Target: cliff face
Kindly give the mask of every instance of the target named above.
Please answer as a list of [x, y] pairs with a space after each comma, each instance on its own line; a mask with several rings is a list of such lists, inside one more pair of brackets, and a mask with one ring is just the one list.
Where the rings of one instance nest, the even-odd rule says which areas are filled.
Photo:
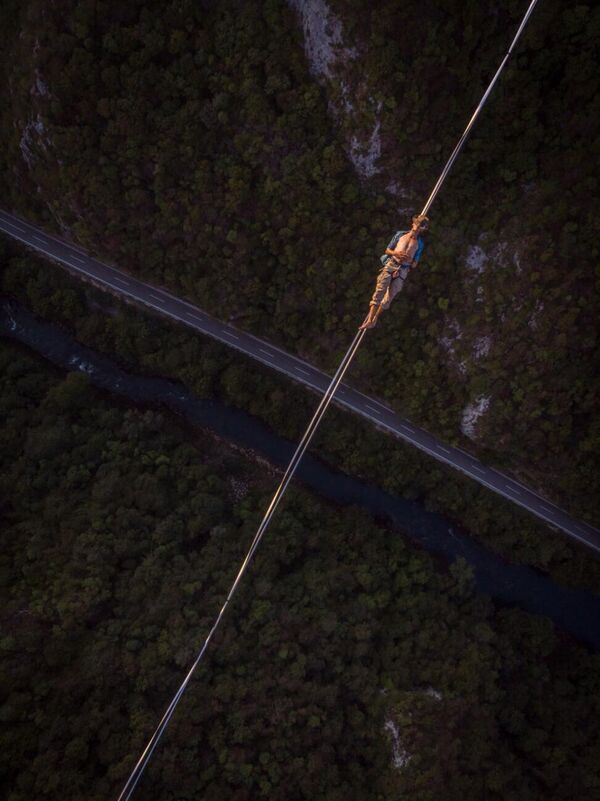
[[[5, 24], [6, 49], [0, 180], [10, 206], [42, 218], [131, 270], [163, 284], [331, 368], [365, 310], [382, 247], [411, 211], [421, 206], [511, 38], [523, 10], [519, 2], [502, 9], [491, 3], [379, 2], [376, 7], [354, 0], [214, 4], [172, 3], [153, 8], [76, 2], [54, 6], [30, 0]], [[412, 274], [405, 291], [369, 338], [357, 365], [356, 380], [414, 420], [512, 470], [577, 513], [588, 516], [599, 489], [596, 369], [598, 220], [597, 183], [599, 96], [594, 44], [600, 12], [587, 4], [568, 9], [551, 0], [537, 8], [521, 45], [432, 211], [432, 228], [422, 268]]]
[[[289, 5], [296, 11], [303, 31], [305, 52], [311, 74], [318, 80], [328, 94], [330, 114], [339, 126], [347, 156], [361, 178], [370, 178], [380, 172], [379, 161], [381, 154], [380, 117], [382, 102], [374, 97], [360, 71], [361, 58], [359, 48], [345, 45], [343, 21], [324, 0], [289, 0]], [[396, 194], [399, 188], [391, 181], [387, 190]], [[369, 119], [372, 124], [371, 130], [366, 129]]]

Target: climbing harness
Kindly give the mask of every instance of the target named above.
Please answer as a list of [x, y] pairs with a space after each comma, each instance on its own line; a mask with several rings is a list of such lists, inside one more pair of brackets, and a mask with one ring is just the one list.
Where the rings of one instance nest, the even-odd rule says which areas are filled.
[[[344, 356], [301, 440], [266, 511], [244, 560], [231, 587], [224, 603], [195, 660], [165, 712], [155, 731], [146, 746], [118, 797], [118, 801], [129, 801], [149, 761], [198, 665], [201, 661], [250, 562], [298, 466], [359, 347], [368, 328], [358, 330], [348, 350]], [[421, 212], [421, 216], [426, 215], [439, 191], [512, 52], [538, 0], [532, 0], [512, 42], [499, 67], [444, 168]]]

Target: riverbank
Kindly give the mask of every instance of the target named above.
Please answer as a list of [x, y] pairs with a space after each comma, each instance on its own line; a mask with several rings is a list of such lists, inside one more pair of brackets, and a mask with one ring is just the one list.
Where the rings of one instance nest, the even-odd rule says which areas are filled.
[[[391, 494], [332, 469], [308, 453], [298, 471], [298, 479], [321, 496], [343, 506], [355, 505], [384, 520], [420, 547], [449, 563], [462, 559], [470, 567], [477, 590], [491, 597], [498, 603], [516, 606], [531, 613], [550, 617], [557, 626], [594, 649], [600, 649], [600, 598], [589, 592], [564, 588], [533, 569], [508, 563], [480, 545], [441, 515], [429, 511], [418, 501]], [[160, 404], [192, 425], [206, 428], [242, 448], [251, 450], [279, 468], [286, 465], [294, 450], [295, 443], [277, 435], [258, 418], [219, 400], [197, 397], [182, 384], [159, 378], [151, 378], [126, 372], [113, 360], [82, 345], [57, 327], [37, 319], [24, 308], [6, 300], [2, 304], [2, 331], [62, 368], [84, 372], [94, 385], [137, 404]]]

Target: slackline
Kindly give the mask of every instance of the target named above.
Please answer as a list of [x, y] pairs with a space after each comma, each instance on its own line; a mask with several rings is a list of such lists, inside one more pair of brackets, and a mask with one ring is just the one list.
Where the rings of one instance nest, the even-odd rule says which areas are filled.
[[[197, 656], [133, 769], [119, 796], [117, 801], [129, 801], [171, 718], [198, 665], [201, 661], [252, 558], [298, 466], [334, 396], [336, 391], [361, 344], [367, 329], [363, 329], [358, 331], [337, 369], [287, 468], [258, 528], [251, 545], [241, 565], [224, 603]], [[476, 120], [484, 106], [504, 68], [538, 0], [532, 0], [525, 14], [510, 46], [450, 156], [420, 214], [426, 215], [460, 152]]]

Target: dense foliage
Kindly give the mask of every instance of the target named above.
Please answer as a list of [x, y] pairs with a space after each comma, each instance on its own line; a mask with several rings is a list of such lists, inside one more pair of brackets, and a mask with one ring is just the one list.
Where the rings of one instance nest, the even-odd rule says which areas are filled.
[[[523, 3], [382, 0], [373, 6], [360, 0], [331, 0], [356, 55], [321, 88], [309, 74], [298, 20], [283, 0], [256, 3], [222, 0], [218, 3], [75, 0], [55, 4], [6, 1], [3, 5], [5, 100], [0, 111], [0, 188], [12, 206], [64, 231], [124, 267], [197, 300], [208, 309], [331, 367], [364, 312], [382, 245], [399, 224], [398, 205], [418, 207], [491, 74], [523, 9]], [[598, 520], [600, 427], [594, 420], [599, 382], [593, 359], [597, 341], [597, 178], [588, 167], [598, 158], [599, 92], [595, 45], [600, 27], [600, 8], [586, 4], [571, 6], [552, 0], [540, 4], [515, 58], [434, 209], [434, 224], [423, 268], [413, 274], [402, 297], [369, 339], [357, 362], [358, 381], [415, 420], [455, 442], [464, 440], [459, 428], [467, 406], [486, 397], [490, 408], [477, 424], [478, 450], [584, 517]], [[361, 185], [345, 153], [348, 137], [372, 125], [372, 103], [379, 104], [382, 141], [381, 174]], [[327, 107], [339, 107], [342, 80], [357, 108], [352, 116], [334, 126]], [[465, 266], [476, 245], [485, 256], [482, 272]], [[386, 190], [391, 177], [402, 187], [401, 199]]]
[[[576, 799], [593, 801], [600, 789], [597, 760], [600, 712], [600, 658], [558, 638], [547, 621], [509, 610], [498, 611], [473, 593], [465, 564], [455, 563], [447, 573], [436, 572], [427, 556], [411, 550], [397, 533], [380, 528], [357, 510], [336, 511], [304, 493], [293, 491], [256, 557], [208, 661], [190, 688], [140, 788], [145, 799], [310, 799], [366, 801], [408, 796], [418, 801]], [[15, 347], [0, 343], [0, 476], [2, 504], [1, 747], [6, 801], [37, 799], [103, 799], [113, 796], [202, 640], [251, 537], [274, 477], [205, 435], [180, 432], [157, 412], [129, 408], [104, 401], [81, 374], [60, 375]]]
[[[3, 201], [128, 268], [331, 368], [365, 309], [380, 249], [397, 225], [398, 197], [385, 190], [391, 175], [403, 186], [402, 204], [417, 207], [498, 60], [522, 3], [405, 2], [330, 0], [359, 56], [320, 87], [308, 73], [298, 21], [284, 2], [101, 0], [4, 0], [0, 6], [0, 191]], [[435, 571], [429, 558], [357, 510], [339, 511], [295, 489], [261, 548], [206, 665], [187, 695], [142, 787], [143, 798], [375, 800], [406, 797], [421, 801], [595, 800], [599, 795], [600, 661], [555, 632], [547, 621], [493, 606], [473, 593], [466, 564]], [[179, 430], [159, 413], [111, 403], [90, 388], [81, 374], [60, 375], [19, 349], [0, 343], [0, 650], [0, 761], [7, 800], [111, 798], [138, 755], [218, 609], [274, 483], [272, 474], [201, 432]], [[549, 0], [541, 5], [520, 52], [437, 205], [425, 263], [356, 361], [356, 380], [419, 422], [458, 443], [464, 406], [482, 395], [492, 400], [477, 429], [479, 453], [513, 470], [582, 516], [598, 515], [597, 377], [592, 359], [597, 342], [597, 179], [588, 168], [598, 156], [597, 8]], [[81, 340], [136, 366], [179, 378], [201, 394], [220, 393], [295, 438], [315, 400], [304, 391], [171, 324], [119, 306], [26, 256], [6, 259], [2, 289], [27, 301], [36, 313], [69, 326]], [[536, 565], [572, 582], [599, 586], [595, 566], [519, 511], [353, 418], [334, 410], [316, 446], [332, 462], [395, 491], [424, 495], [510, 557]], [[347, 158], [347, 139], [373, 123], [372, 113], [361, 120], [360, 99], [371, 95], [381, 107], [382, 173], [361, 185]], [[339, 105], [341, 80], [358, 101], [358, 114], [334, 123], [329, 111]], [[482, 272], [464, 266], [476, 244], [485, 258]]]

